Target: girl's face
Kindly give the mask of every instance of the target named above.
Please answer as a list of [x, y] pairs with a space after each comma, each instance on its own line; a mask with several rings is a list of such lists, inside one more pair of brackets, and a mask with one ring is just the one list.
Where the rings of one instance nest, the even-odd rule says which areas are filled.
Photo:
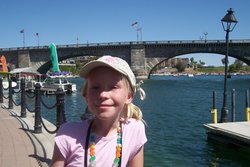
[[127, 82], [125, 77], [118, 72], [108, 67], [99, 67], [90, 72], [87, 78], [87, 82], [88, 82], [86, 91], [86, 95], [85, 97], [88, 104], [89, 109], [96, 115], [96, 117], [102, 120], [106, 120], [111, 118], [116, 119], [120, 114], [123, 110], [125, 105], [131, 103], [133, 97], [132, 93], [129, 93], [128, 86]]

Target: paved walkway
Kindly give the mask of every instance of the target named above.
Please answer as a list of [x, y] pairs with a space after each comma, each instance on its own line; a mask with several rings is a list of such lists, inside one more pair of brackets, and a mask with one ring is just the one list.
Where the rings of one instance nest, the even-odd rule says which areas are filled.
[[[53, 150], [54, 142], [54, 134], [48, 134], [43, 128], [42, 130], [43, 132], [39, 134], [33, 133], [34, 127], [34, 114], [27, 112], [27, 118], [20, 118], [20, 107], [14, 106], [14, 109], [8, 109], [8, 104], [1, 103], [0, 106], [0, 167], [48, 167], [51, 160]], [[44, 120], [49, 129], [54, 130], [55, 126], [48, 122], [49, 121]]]

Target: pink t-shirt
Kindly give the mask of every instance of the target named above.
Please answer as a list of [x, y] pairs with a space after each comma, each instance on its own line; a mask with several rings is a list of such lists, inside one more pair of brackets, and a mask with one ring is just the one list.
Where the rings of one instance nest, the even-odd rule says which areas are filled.
[[[59, 149], [66, 160], [66, 167], [84, 167], [84, 162], [85, 142], [87, 133], [87, 129], [89, 125], [88, 121], [83, 121], [81, 122], [75, 122], [63, 124], [60, 128], [55, 138], [55, 141]], [[122, 167], [126, 167], [128, 161], [132, 159], [141, 147], [145, 144], [147, 140], [145, 132], [145, 127], [142, 121], [137, 121], [134, 119], [129, 119], [128, 123], [122, 124]], [[96, 142], [97, 140], [95, 149], [96, 155], [96, 166], [103, 167], [111, 167], [113, 163], [115, 156], [117, 141], [117, 135], [110, 137], [104, 137], [96, 135], [95, 134]], [[88, 153], [88, 159], [87, 161], [89, 165], [89, 150]]]

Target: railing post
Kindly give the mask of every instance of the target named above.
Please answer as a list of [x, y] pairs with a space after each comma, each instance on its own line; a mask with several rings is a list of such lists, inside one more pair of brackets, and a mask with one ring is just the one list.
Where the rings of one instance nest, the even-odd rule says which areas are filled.
[[231, 121], [234, 122], [235, 122], [235, 89], [232, 89], [232, 98], [231, 96], [232, 100], [231, 98], [232, 102], [231, 100], [232, 107], [231, 105], [232, 109], [231, 108], [232, 112], [231, 115], [232, 113], [231, 117], [232, 115]]
[[35, 102], [35, 119], [34, 132], [36, 133], [40, 133], [42, 132], [41, 117], [41, 96], [40, 92], [41, 86], [39, 83], [36, 83], [35, 88], [35, 99], [36, 97]]
[[4, 79], [0, 78], [0, 103], [3, 103], [3, 80]]
[[25, 98], [25, 79], [23, 78], [21, 78], [21, 117], [26, 117], [26, 106], [25, 103], [26, 105]]
[[57, 91], [56, 95], [57, 94], [56, 98], [57, 96], [57, 122], [56, 124], [58, 128], [60, 126], [67, 121], [66, 120], [64, 109], [64, 97], [65, 93], [63, 92], [62, 88], [58, 88]]
[[249, 91], [247, 88], [246, 93], [246, 121], [250, 121], [250, 111], [249, 98]]
[[12, 85], [12, 81], [10, 77], [10, 75], [8, 76], [9, 88], [9, 104], [8, 102], [9, 106], [9, 109], [13, 109], [13, 92]]
[[216, 101], [216, 93], [217, 92], [213, 91], [213, 107], [211, 111], [213, 119], [214, 124], [218, 123], [217, 122], [217, 114]]

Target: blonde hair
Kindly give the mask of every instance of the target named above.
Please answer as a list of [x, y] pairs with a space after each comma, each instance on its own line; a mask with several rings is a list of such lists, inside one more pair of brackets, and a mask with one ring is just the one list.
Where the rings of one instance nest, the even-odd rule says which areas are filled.
[[[142, 120], [144, 123], [144, 120], [142, 119], [143, 115], [141, 109], [137, 106], [131, 102], [131, 103], [128, 104], [124, 106], [124, 109], [121, 114], [121, 118], [125, 120], [123, 121], [127, 121], [128, 119], [133, 118], [137, 120]], [[128, 93], [132, 93], [134, 95], [135, 92], [132, 90], [134, 90], [131, 85], [129, 81], [126, 76], [125, 77], [122, 73], [122, 76], [125, 82], [128, 89]], [[81, 93], [83, 97], [87, 97], [86, 96], [87, 91], [88, 83], [86, 79], [81, 90]]]

